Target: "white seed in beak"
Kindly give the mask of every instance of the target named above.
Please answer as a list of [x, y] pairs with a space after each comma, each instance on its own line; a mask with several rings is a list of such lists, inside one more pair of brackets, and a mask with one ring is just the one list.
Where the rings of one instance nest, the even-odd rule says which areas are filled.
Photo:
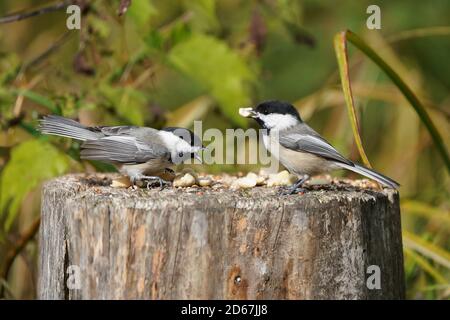
[[239, 110], [239, 114], [242, 116], [247, 118], [252, 116], [253, 114], [254, 116], [254, 112], [252, 108], [240, 108]]

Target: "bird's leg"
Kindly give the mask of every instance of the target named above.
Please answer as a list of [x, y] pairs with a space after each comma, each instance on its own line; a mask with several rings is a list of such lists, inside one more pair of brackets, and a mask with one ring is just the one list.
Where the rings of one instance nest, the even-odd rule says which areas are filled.
[[290, 195], [301, 192], [305, 193], [305, 189], [301, 186], [311, 177], [308, 175], [304, 175], [304, 176], [291, 186], [286, 189], [281, 191], [281, 195]]

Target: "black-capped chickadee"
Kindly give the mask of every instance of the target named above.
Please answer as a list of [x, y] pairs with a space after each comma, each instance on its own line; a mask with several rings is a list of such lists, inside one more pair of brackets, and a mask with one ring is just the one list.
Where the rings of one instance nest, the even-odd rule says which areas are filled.
[[343, 156], [313, 129], [303, 122], [297, 110], [289, 103], [277, 101], [268, 101], [258, 104], [255, 109], [249, 108], [241, 108], [239, 111], [240, 115], [255, 119], [262, 128], [266, 129], [263, 135], [263, 141], [265, 146], [280, 162], [288, 171], [298, 176], [299, 180], [287, 190], [286, 194], [291, 194], [303, 191], [302, 184], [310, 178], [310, 176], [319, 174], [338, 169], [347, 169], [374, 180], [385, 186], [393, 188], [398, 188], [399, 184], [395, 181], [381, 174], [349, 160]]
[[82, 159], [103, 161], [115, 165], [121, 174], [128, 176], [133, 184], [139, 181], [146, 181], [148, 187], [150, 182], [158, 182], [162, 186], [169, 183], [156, 175], [168, 170], [173, 166], [194, 158], [202, 161], [198, 153], [203, 147], [199, 138], [191, 131], [184, 128], [170, 127], [159, 130], [147, 127], [129, 126], [106, 126], [86, 127], [73, 120], [58, 116], [50, 115], [40, 120], [39, 130], [43, 133], [71, 138], [83, 141], [80, 155]]

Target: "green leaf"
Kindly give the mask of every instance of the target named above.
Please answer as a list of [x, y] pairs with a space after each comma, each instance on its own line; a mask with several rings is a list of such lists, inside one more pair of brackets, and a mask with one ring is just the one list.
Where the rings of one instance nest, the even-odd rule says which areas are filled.
[[147, 46], [151, 49], [159, 51], [160, 50], [163, 48], [164, 40], [161, 34], [158, 30], [151, 30], [147, 36], [145, 38], [145, 42]]
[[69, 158], [54, 147], [49, 143], [36, 139], [23, 142], [11, 150], [11, 158], [3, 170], [1, 175], [0, 186], [1, 190], [0, 195], [0, 217], [6, 213], [6, 219], [4, 229], [8, 230], [11, 226], [17, 214], [19, 208], [25, 196], [41, 182], [45, 180], [62, 174], [68, 170], [69, 166]]
[[297, 0], [276, 0], [276, 7], [278, 11], [278, 15], [284, 27], [291, 37], [295, 42], [305, 44], [311, 47], [315, 47], [316, 40], [314, 36], [304, 28], [303, 23], [303, 14], [304, 16], [303, 7], [303, 3]]
[[[424, 106], [412, 91], [394, 70], [370, 47], [360, 38], [352, 32], [347, 30], [337, 34], [335, 37], [335, 46], [339, 64], [341, 71], [341, 79], [344, 88], [344, 82], [348, 80], [348, 66], [344, 65], [344, 60], [346, 60], [346, 41], [350, 42], [360, 50], [381, 68], [403, 94], [418, 115], [421, 121], [427, 129], [449, 172], [450, 172], [450, 157], [442, 138], [436, 127], [427, 112]], [[346, 96], [347, 105], [349, 105], [347, 94], [351, 97], [350, 83], [348, 82], [348, 86]], [[355, 126], [353, 122], [352, 120], [352, 126]], [[348, 109], [352, 109], [350, 105]], [[356, 134], [355, 129], [354, 130], [354, 134]]]
[[87, 15], [89, 27], [91, 28], [93, 33], [97, 34], [100, 38], [105, 39], [106, 39], [110, 36], [111, 32], [111, 30], [110, 26], [106, 20], [100, 18], [95, 15]]
[[191, 31], [188, 25], [182, 21], [181, 21], [174, 23], [170, 30], [167, 41], [170, 41], [170, 45], [173, 47], [177, 45], [190, 37], [191, 33]]
[[250, 99], [248, 89], [246, 85], [254, 79], [254, 76], [241, 57], [234, 52], [223, 42], [213, 37], [199, 34], [195, 34], [185, 41], [179, 44], [172, 49], [169, 55], [169, 61], [177, 68], [206, 88], [213, 97], [217, 100], [222, 111], [229, 118], [237, 125], [246, 126], [246, 120], [238, 115], [238, 107], [246, 106], [250, 103]]
[[217, 18], [216, 11], [216, 0], [185, 0], [184, 2], [187, 10], [189, 10], [194, 15], [192, 20], [192, 24], [195, 30], [204, 32], [217, 30], [219, 26], [219, 22]]
[[[183, 21], [177, 21], [170, 24], [170, 26], [163, 31], [157, 30], [151, 30], [148, 34], [144, 39], [148, 49], [158, 52], [159, 51], [165, 51], [169, 48], [171, 48], [189, 38], [191, 34], [191, 30], [188, 24]], [[165, 52], [161, 52], [165, 54]]]
[[143, 109], [147, 102], [146, 96], [141, 91], [137, 90], [130, 86], [122, 87], [113, 87], [106, 84], [100, 85], [100, 92], [110, 103], [117, 113], [119, 115], [125, 119], [131, 124], [140, 126], [144, 125], [144, 111]]
[[150, 25], [149, 26], [150, 17], [158, 13], [156, 9], [150, 0], [133, 0], [132, 3], [127, 12], [127, 16], [131, 17], [132, 21], [135, 23], [137, 28], [142, 30], [143, 29], [148, 29]]
[[300, 24], [302, 21], [303, 10], [302, 5], [299, 1], [295, 0], [277, 0], [276, 3], [278, 11], [279, 11], [278, 14], [281, 19], [281, 20], [289, 22], [292, 24]]

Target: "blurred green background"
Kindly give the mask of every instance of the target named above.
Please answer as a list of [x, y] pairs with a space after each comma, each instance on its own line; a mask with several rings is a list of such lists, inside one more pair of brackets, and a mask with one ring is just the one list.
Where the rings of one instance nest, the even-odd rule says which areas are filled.
[[[350, 29], [366, 41], [406, 82], [424, 105], [449, 149], [450, 145], [450, 28], [449, 24], [450, 4], [449, 0], [417, 1], [394, 1], [194, 0], [177, 1], [135, 0], [123, 16], [118, 15], [120, 1], [78, 1], [83, 8], [82, 30], [69, 31], [66, 27], [67, 14], [63, 11], [49, 13], [0, 26], [0, 298], [35, 298], [38, 244], [36, 234], [39, 225], [40, 187], [44, 180], [70, 172], [109, 171], [110, 167], [96, 163], [80, 162], [78, 155], [79, 144], [69, 139], [40, 136], [35, 129], [39, 116], [52, 113], [79, 119], [82, 123], [110, 125], [130, 124], [160, 127], [167, 125], [192, 126], [193, 120], [203, 120], [203, 128], [236, 128], [251, 125], [238, 116], [237, 109], [267, 99], [287, 100], [295, 104], [306, 121], [323, 135], [345, 155], [360, 162], [345, 105], [332, 39], [337, 32]], [[397, 88], [372, 61], [349, 45], [350, 74], [364, 147], [373, 167], [400, 182], [407, 297], [414, 299], [446, 299], [450, 298], [449, 209], [449, 174], [433, 142], [420, 119]], [[23, 10], [28, 11], [57, 2], [25, 0], [1, 0], [0, 17]], [[381, 7], [381, 30], [368, 30], [366, 7], [375, 3]], [[236, 172], [250, 167], [206, 166], [201, 170]]]

